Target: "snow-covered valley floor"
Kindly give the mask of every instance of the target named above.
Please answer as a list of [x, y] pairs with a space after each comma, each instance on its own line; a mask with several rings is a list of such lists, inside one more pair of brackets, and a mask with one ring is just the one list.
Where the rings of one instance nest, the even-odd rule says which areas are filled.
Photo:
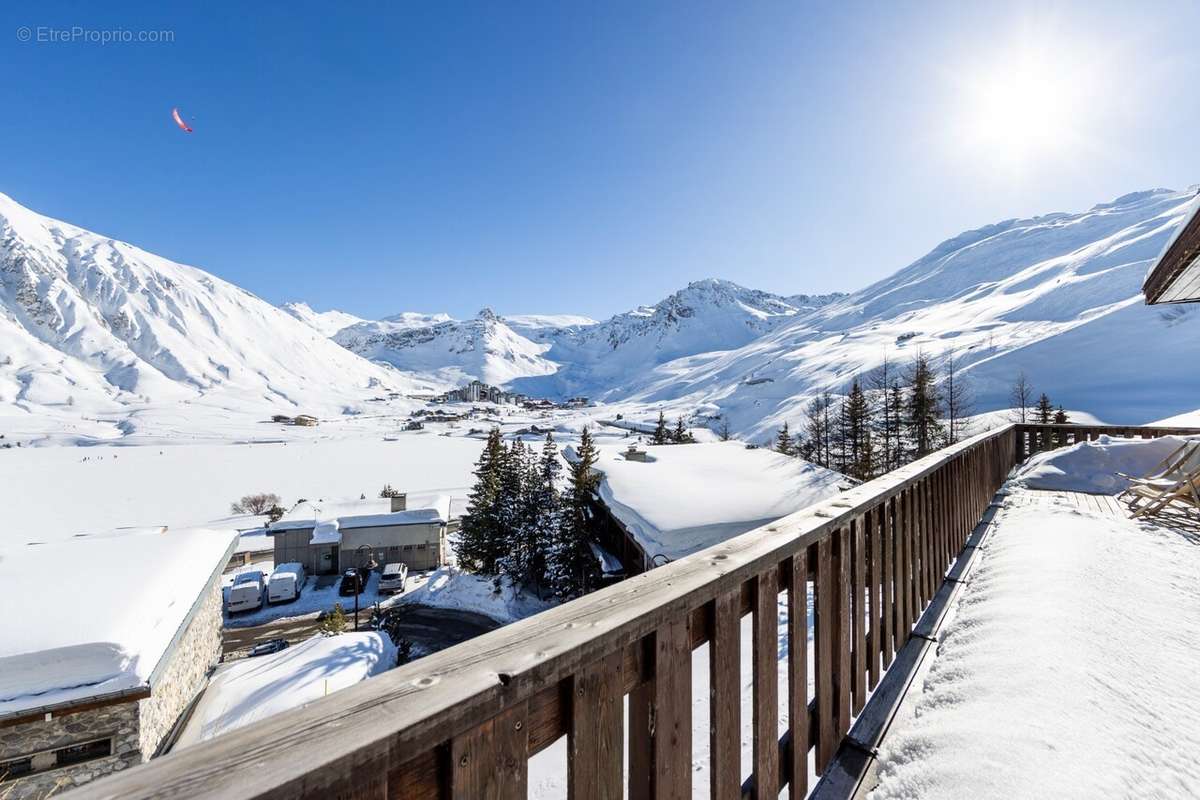
[[940, 638], [938, 654], [881, 747], [880, 784], [871, 799], [937, 798], [1134, 797], [1200, 797], [1200, 683], [1197, 679], [1197, 646], [1200, 636], [1200, 533], [1088, 512], [1051, 494], [1015, 488], [1000, 511], [969, 583]]

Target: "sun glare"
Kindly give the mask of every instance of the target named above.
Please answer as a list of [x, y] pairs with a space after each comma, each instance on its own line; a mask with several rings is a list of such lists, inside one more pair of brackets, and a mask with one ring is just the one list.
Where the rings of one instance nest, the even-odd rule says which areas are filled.
[[958, 77], [959, 92], [956, 105], [960, 116], [954, 132], [959, 145], [973, 158], [985, 158], [991, 163], [1017, 168], [1028, 168], [1048, 159], [1070, 155], [1083, 143], [1094, 108], [1093, 82], [1083, 64], [1084, 59], [1060, 42], [1053, 47], [1018, 46], [964, 70]]

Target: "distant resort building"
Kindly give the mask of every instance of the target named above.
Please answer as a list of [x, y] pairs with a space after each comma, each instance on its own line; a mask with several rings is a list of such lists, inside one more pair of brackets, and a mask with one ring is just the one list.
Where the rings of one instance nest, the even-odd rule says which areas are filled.
[[572, 397], [560, 405], [544, 398], [533, 398], [521, 393], [511, 392], [478, 380], [472, 380], [469, 384], [436, 397], [435, 402], [447, 402], [464, 403], [487, 402], [499, 405], [517, 405], [529, 410], [541, 410], [557, 408], [581, 408], [591, 405], [589, 398], [582, 396]]
[[528, 399], [524, 394], [509, 392], [499, 387], [487, 384], [478, 380], [473, 380], [467, 385], [446, 393], [439, 398], [444, 402], [488, 402], [505, 405], [520, 405]]

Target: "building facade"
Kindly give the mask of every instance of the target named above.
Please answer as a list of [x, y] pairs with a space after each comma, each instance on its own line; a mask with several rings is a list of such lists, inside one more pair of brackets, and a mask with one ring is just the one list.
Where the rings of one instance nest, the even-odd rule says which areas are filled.
[[[276, 564], [295, 562], [303, 564], [309, 573], [320, 575], [336, 574], [350, 567], [366, 566], [372, 561], [381, 564], [400, 562], [407, 564], [410, 570], [433, 570], [446, 562], [446, 531], [449, 513], [449, 498], [438, 498], [431, 508], [407, 509], [404, 495], [385, 501], [363, 501], [356, 503], [334, 504], [298, 510], [271, 525], [268, 531], [274, 540], [274, 559]], [[374, 510], [380, 502], [389, 502], [388, 510]]]
[[168, 749], [185, 712], [203, 689], [221, 654], [222, 605], [221, 574], [232, 548], [214, 569], [212, 576], [144, 685], [112, 694], [78, 698], [67, 703], [31, 708], [0, 717], [0, 798], [7, 800], [41, 799], [144, 762]]

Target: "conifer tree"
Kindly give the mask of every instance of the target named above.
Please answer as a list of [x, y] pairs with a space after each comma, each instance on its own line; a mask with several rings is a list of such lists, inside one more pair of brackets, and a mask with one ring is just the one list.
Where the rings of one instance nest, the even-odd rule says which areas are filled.
[[489, 434], [474, 470], [475, 483], [469, 495], [467, 511], [462, 519], [460, 532], [456, 547], [456, 553], [459, 564], [474, 571], [484, 574], [496, 574], [498, 559], [502, 556], [505, 543], [499, 519], [499, 507], [504, 450], [499, 429], [494, 427]]
[[677, 444], [689, 443], [692, 439], [691, 435], [685, 427], [682, 416], [677, 418], [676, 425], [670, 436], [671, 442]]
[[909, 368], [907, 375], [909, 389], [905, 413], [904, 424], [908, 434], [914, 458], [920, 458], [938, 448], [942, 433], [942, 427], [939, 420], [940, 413], [940, 398], [936, 384], [935, 370], [928, 356], [918, 352]]
[[887, 414], [893, 438], [893, 444], [891, 458], [887, 465], [888, 470], [897, 469], [905, 463], [905, 450], [903, 440], [903, 428], [902, 424], [905, 401], [905, 396], [899, 378], [893, 378], [886, 397]]
[[1059, 406], [1054, 416], [1054, 424], [1069, 424], [1069, 417], [1062, 405]]
[[870, 406], [859, 379], [855, 377], [843, 406], [844, 432], [844, 472], [852, 477], [862, 480], [867, 480], [874, 476], [875, 465], [872, 439]]
[[551, 433], [547, 433], [539, 459], [535, 463], [531, 480], [529, 533], [531, 553], [528, 569], [540, 587], [550, 585], [549, 572], [549, 555], [552, 551], [563, 523], [563, 504], [558, 486], [562, 469], [557, 446]]
[[899, 446], [899, 426], [898, 415], [893, 419], [889, 390], [895, 379], [894, 371], [890, 360], [885, 352], [882, 363], [869, 373], [867, 381], [869, 392], [869, 400], [872, 406], [871, 419], [873, 438], [877, 447], [877, 471], [885, 472], [895, 468], [896, 460], [895, 452]]
[[529, 462], [526, 448], [520, 440], [515, 440], [504, 452], [500, 470], [501, 476], [497, 502], [497, 522], [500, 535], [504, 543], [502, 551], [498, 558], [498, 571], [509, 576], [515, 584], [524, 584], [532, 581], [530, 544], [528, 533], [529, 512], [528, 497], [528, 482]]
[[728, 419], [727, 415], [722, 415], [721, 424], [718, 430], [718, 434], [720, 441], [730, 441], [731, 436]]
[[595, 447], [589, 430], [585, 427], [574, 459], [568, 470], [569, 487], [565, 498], [562, 524], [558, 527], [556, 539], [549, 552], [548, 578], [555, 595], [564, 599], [585, 594], [595, 586], [598, 576], [597, 564], [589, 544], [588, 522], [591, 498], [598, 482], [598, 477], [593, 468], [597, 458]]
[[1035, 410], [1035, 418], [1038, 423], [1044, 425], [1049, 424], [1053, 421], [1054, 413], [1054, 409], [1047, 394], [1043, 392], [1039, 398]]
[[789, 426], [786, 420], [778, 432], [775, 443], [775, 450], [784, 455], [795, 455], [795, 447], [789, 431]]
[[833, 399], [827, 391], [812, 399], [805, 408], [805, 432], [802, 454], [807, 460], [824, 467], [829, 468], [833, 467], [832, 448], [832, 411]]
[[662, 445], [667, 443], [669, 435], [664, 413], [661, 410], [652, 436], [652, 443], [656, 445]]

